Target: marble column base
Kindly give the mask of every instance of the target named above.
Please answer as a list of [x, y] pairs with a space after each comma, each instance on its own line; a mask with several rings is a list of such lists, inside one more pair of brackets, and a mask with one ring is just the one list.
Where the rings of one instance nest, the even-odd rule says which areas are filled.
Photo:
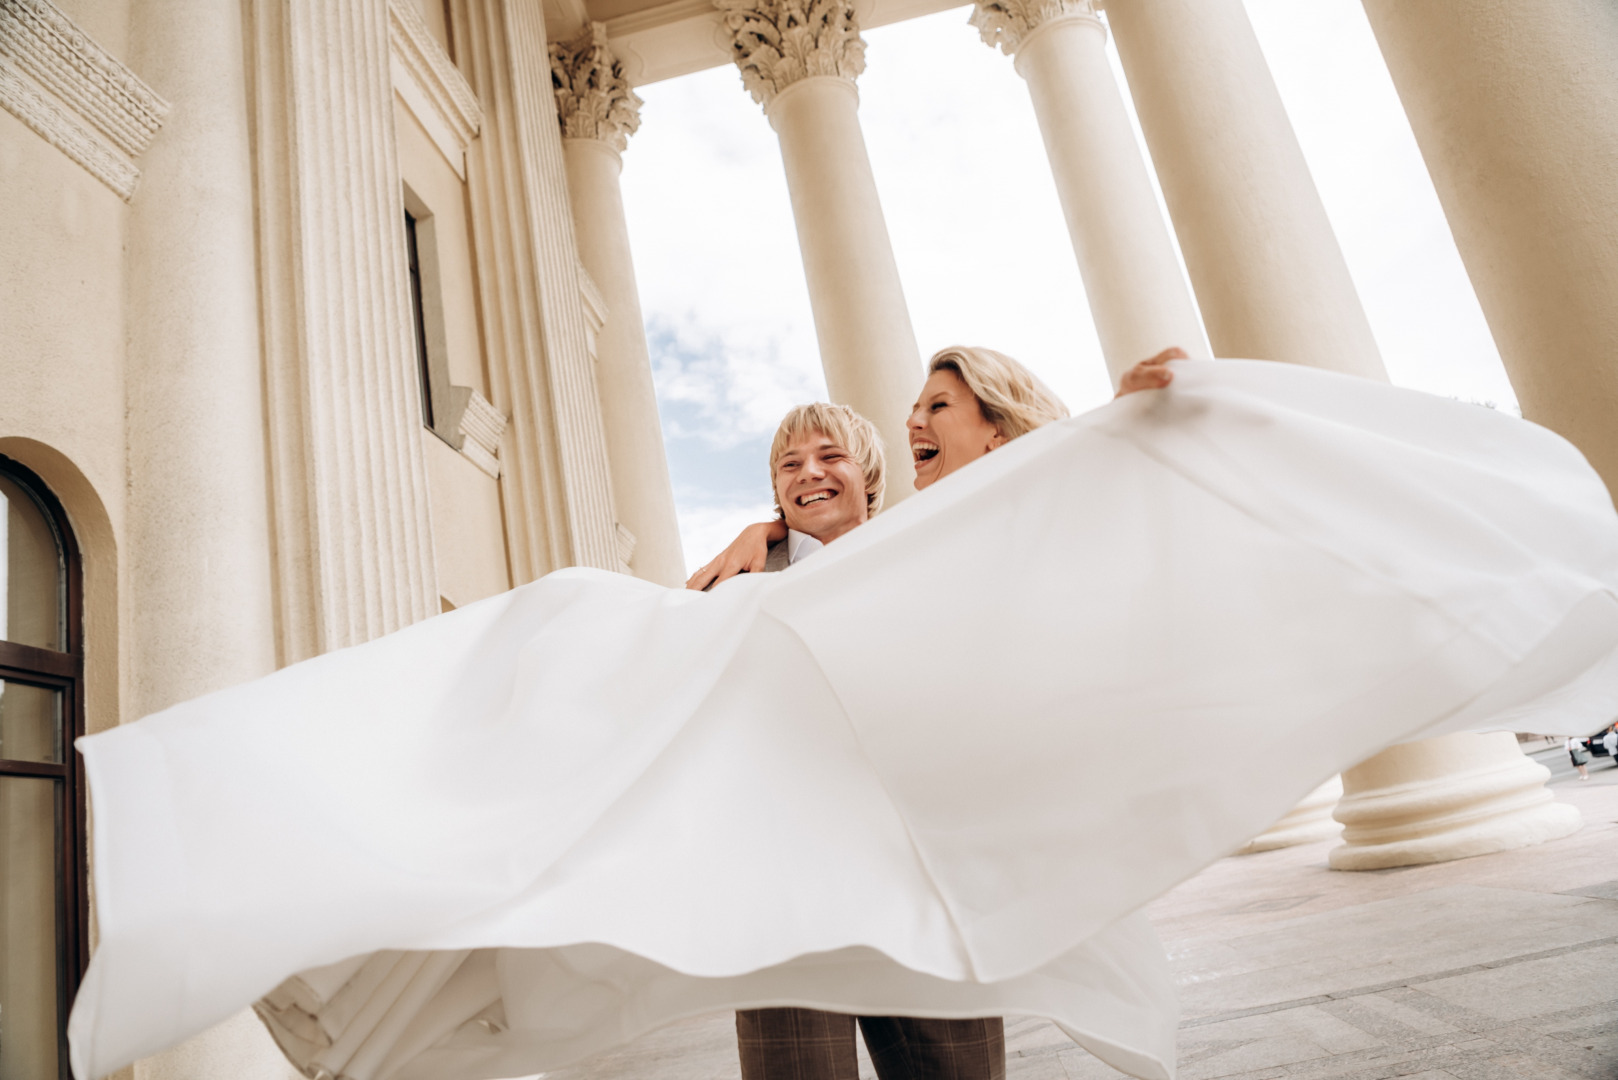
[[1343, 793], [1342, 778], [1338, 774], [1310, 793], [1296, 806], [1266, 831], [1245, 844], [1235, 854], [1248, 854], [1331, 839], [1342, 831], [1342, 826], [1331, 814]]
[[1343, 826], [1343, 844], [1329, 853], [1329, 866], [1341, 870], [1363, 870], [1446, 861], [1523, 847], [1567, 836], [1580, 828], [1583, 820], [1575, 807], [1557, 802], [1544, 785], [1551, 773], [1523, 755], [1511, 733], [1455, 735], [1392, 747], [1343, 774], [1345, 792], [1333, 815]]

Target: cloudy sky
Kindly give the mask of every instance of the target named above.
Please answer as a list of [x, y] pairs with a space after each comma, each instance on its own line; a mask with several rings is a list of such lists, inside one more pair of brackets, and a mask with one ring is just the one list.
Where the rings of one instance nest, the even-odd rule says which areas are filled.
[[[642, 125], [625, 156], [623, 187], [687, 562], [694, 568], [723, 546], [742, 525], [768, 515], [767, 446], [776, 423], [790, 405], [826, 396], [776, 137], [731, 66], [643, 87]], [[863, 127], [922, 355], [952, 343], [985, 344], [1010, 353], [1037, 371], [1077, 412], [1106, 402], [1111, 392], [1026, 88], [1008, 58], [981, 44], [964, 7], [867, 33], [867, 69], [859, 81]], [[1514, 398], [1358, 0], [1246, 0], [1246, 4], [1395, 383], [1514, 409]]]

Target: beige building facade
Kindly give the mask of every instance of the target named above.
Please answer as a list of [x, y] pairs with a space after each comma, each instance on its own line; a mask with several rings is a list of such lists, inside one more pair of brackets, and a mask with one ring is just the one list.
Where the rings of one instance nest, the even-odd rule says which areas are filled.
[[[779, 141], [830, 395], [875, 418], [893, 447], [921, 377], [921, 359], [859, 122], [860, 30], [956, 6], [940, 0], [0, 0], [0, 809], [0, 1080], [67, 1077], [62, 1028], [94, 936], [88, 887], [90, 815], [70, 740], [484, 598], [566, 566], [591, 566], [678, 586], [685, 571], [618, 177], [641, 117], [634, 87], [731, 62]], [[979, 0], [969, 21], [1026, 79], [1111, 375], [1170, 344], [1198, 354], [1310, 361], [1364, 377], [1386, 378], [1373, 336], [1239, 0]], [[1618, 491], [1618, 23], [1607, 0], [1567, 0], [1550, 13], [1494, 0], [1365, 3], [1525, 414], [1573, 439]], [[1561, 836], [1580, 824], [1506, 735], [1390, 749], [1319, 791], [1256, 848], [1320, 837], [1340, 790], [1344, 869], [1440, 860]], [[144, 1080], [287, 1077], [288, 1066], [246, 1014], [129, 1071]], [[1138, 111], [1150, 159], [1129, 131], [1125, 94]], [[1115, 38], [1128, 85], [1112, 78], [1104, 46]], [[889, 498], [911, 492], [902, 461]]]

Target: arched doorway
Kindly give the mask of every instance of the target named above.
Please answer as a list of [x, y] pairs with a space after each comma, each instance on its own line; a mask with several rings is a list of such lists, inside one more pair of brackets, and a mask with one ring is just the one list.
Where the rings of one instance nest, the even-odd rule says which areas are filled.
[[83, 732], [82, 574], [78, 549], [62, 506], [35, 474], [11, 459], [0, 455], [0, 1080], [70, 1077], [65, 1036], [67, 1013], [88, 956], [83, 777], [72, 741]]

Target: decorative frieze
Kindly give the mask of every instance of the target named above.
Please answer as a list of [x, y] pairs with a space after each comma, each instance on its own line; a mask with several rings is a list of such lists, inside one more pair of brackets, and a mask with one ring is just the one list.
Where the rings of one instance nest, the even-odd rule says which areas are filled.
[[767, 108], [774, 97], [788, 86], [806, 77], [835, 76], [852, 81], [863, 72], [865, 44], [859, 33], [852, 0], [715, 0], [731, 39], [732, 57], [742, 75], [744, 85], [758, 103]]
[[129, 159], [143, 152], [160, 127], [169, 105], [139, 78], [74, 24], [70, 18], [47, 0], [0, 0], [0, 105], [126, 200], [131, 197], [140, 172]]
[[388, 9], [392, 86], [463, 180], [465, 176], [465, 151], [483, 124], [482, 109], [472, 89], [433, 36], [411, 0], [389, 0]]
[[970, 19], [971, 25], [978, 29], [985, 44], [999, 48], [1008, 55], [1014, 55], [1025, 39], [1039, 27], [1054, 20], [1074, 16], [1095, 17], [1101, 5], [1097, 0], [978, 0]]
[[633, 91], [624, 73], [624, 66], [609, 46], [605, 24], [593, 21], [580, 36], [571, 42], [550, 44], [549, 50], [553, 87], [563, 136], [567, 138], [596, 138], [622, 152], [626, 148], [628, 137], [638, 129], [641, 100]]

